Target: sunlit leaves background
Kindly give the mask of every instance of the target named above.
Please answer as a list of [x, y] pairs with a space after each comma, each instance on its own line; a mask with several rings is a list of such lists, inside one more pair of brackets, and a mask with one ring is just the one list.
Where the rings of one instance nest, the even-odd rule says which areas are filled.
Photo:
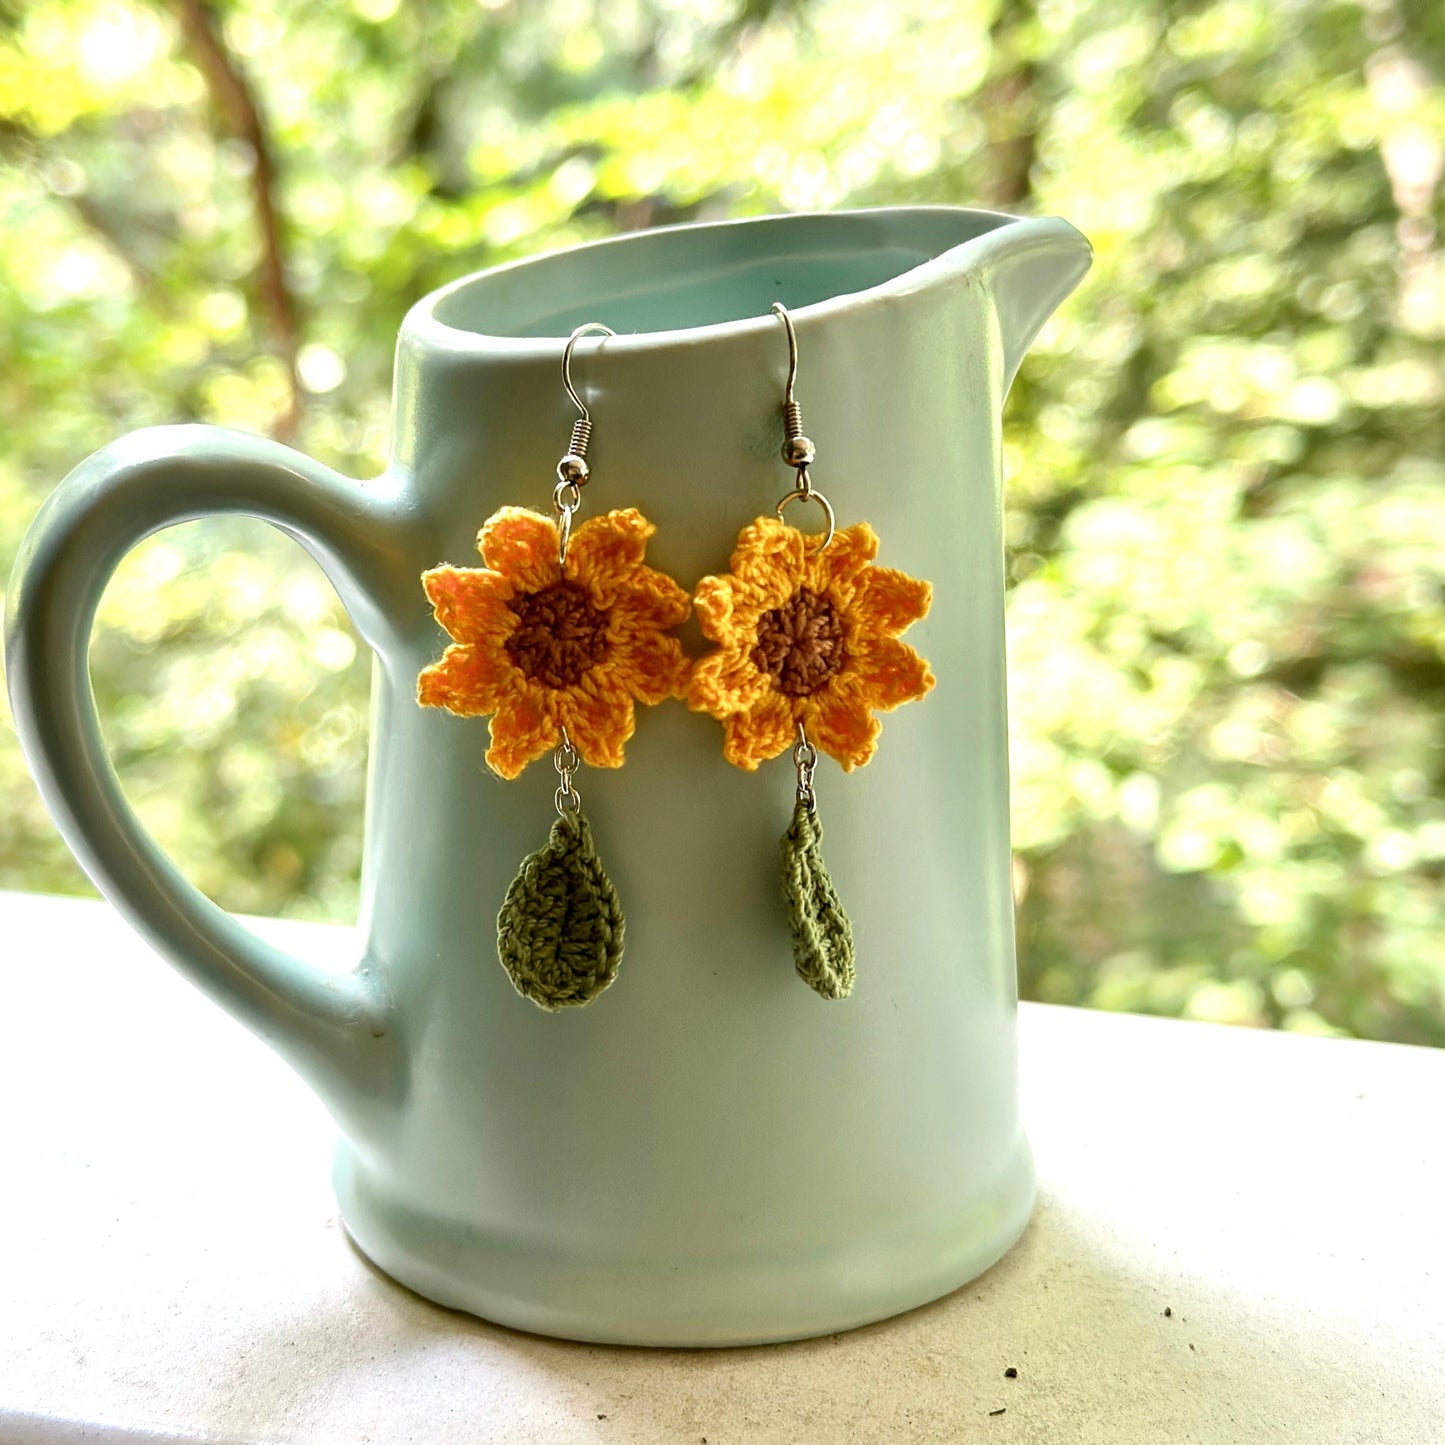
[[[436, 284], [497, 261], [637, 227], [768, 211], [928, 201], [1067, 215], [1094, 240], [1098, 264], [1027, 360], [1006, 413], [1015, 831], [1023, 991], [1036, 998], [1445, 1044], [1445, 814], [1441, 738], [1445, 691], [1445, 276], [1438, 233], [1445, 132], [1445, 12], [1435, 0], [1038, 0], [1038, 4], [895, 0], [355, 0], [345, 3], [0, 0], [0, 563], [59, 476], [118, 431], [191, 418], [272, 433], [357, 476], [385, 465], [392, 338], [405, 308]], [[297, 549], [254, 523], [185, 526], [132, 556], [107, 595], [92, 660], [109, 739], [130, 796], [199, 886], [232, 909], [347, 919], [355, 910], [369, 663], [325, 582]], [[8, 728], [0, 736], [0, 886], [70, 892], [87, 887], [44, 816]]]

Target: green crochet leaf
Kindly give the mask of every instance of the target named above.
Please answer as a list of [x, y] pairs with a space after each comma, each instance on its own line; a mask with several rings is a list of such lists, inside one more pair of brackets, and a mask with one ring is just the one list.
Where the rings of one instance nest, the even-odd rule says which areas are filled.
[[783, 888], [792, 938], [795, 966], [799, 976], [824, 998], [843, 999], [850, 994], [855, 978], [855, 959], [852, 929], [826, 869], [821, 852], [822, 830], [815, 809], [800, 800], [796, 805], [790, 827], [781, 840]]
[[547, 1011], [588, 1004], [615, 980], [623, 950], [625, 923], [617, 893], [597, 855], [588, 823], [579, 813], [570, 813], [556, 820], [546, 845], [526, 858], [509, 888], [498, 918], [498, 955], [517, 991]]

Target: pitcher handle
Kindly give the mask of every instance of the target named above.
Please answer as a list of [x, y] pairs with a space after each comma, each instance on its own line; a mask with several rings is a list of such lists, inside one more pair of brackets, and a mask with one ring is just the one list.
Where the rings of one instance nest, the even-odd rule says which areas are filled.
[[259, 939], [185, 880], [142, 826], [125, 798], [103, 742], [88, 667], [88, 646], [97, 605], [118, 563], [139, 541], [168, 526], [221, 512], [259, 517], [295, 537], [320, 564], [371, 645], [420, 587], [399, 561], [408, 551], [398, 534], [411, 520], [399, 491], [351, 481], [279, 443], [206, 425], [139, 430], [91, 456], [68, 475], [43, 506], [22, 545], [9, 591], [6, 637], [9, 691], [22, 748], [62, 835], [100, 891], [165, 958], [284, 1056], [342, 1121], [354, 1111], [384, 1108], [401, 1083], [386, 981], [365, 961], [349, 974], [331, 974]]

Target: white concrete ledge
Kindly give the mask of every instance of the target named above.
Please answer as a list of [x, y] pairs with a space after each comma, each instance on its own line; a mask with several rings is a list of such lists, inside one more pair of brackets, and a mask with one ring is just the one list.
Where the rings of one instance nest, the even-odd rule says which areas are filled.
[[[1026, 1005], [1021, 1016], [1026, 1121], [1040, 1166], [1040, 1205], [1024, 1240], [989, 1275], [942, 1301], [849, 1334], [787, 1345], [693, 1352], [584, 1346], [518, 1333], [433, 1307], [371, 1270], [342, 1237], [328, 1183], [330, 1121], [280, 1063], [155, 959], [102, 904], [0, 894], [5, 1041], [0, 1056], [0, 1442], [455, 1442], [994, 1442], [1431, 1445], [1445, 1439], [1445, 1052], [1304, 1038]], [[336, 949], [337, 930], [266, 924], [300, 951]]]

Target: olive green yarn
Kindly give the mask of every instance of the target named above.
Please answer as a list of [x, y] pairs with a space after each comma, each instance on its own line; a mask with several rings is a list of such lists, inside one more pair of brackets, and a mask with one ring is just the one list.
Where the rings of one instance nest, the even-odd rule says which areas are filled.
[[820, 995], [829, 999], [844, 999], [850, 994], [855, 978], [855, 955], [851, 925], [830, 878], [821, 854], [822, 829], [814, 807], [800, 799], [795, 807], [791, 824], [781, 841], [783, 893], [786, 901], [796, 973]]
[[616, 890], [597, 856], [589, 825], [580, 813], [568, 812], [553, 824], [547, 844], [526, 858], [508, 890], [498, 917], [498, 956], [518, 992], [548, 1012], [589, 1003], [614, 981], [623, 952], [625, 922]]

